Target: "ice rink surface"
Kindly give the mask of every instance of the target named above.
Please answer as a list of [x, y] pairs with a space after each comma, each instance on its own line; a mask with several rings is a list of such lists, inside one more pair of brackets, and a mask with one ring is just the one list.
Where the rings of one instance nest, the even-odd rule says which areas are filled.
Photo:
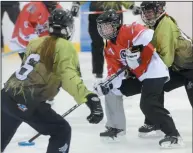
[[[158, 143], [160, 138], [148, 139], [142, 139], [138, 137], [138, 129], [143, 123], [144, 117], [139, 107], [140, 94], [132, 97], [124, 98], [124, 103], [127, 120], [127, 132], [126, 136], [123, 140], [119, 142], [109, 143], [101, 141], [99, 135], [100, 132], [104, 131], [104, 127], [106, 118], [101, 122], [97, 125], [89, 124], [86, 120], [86, 116], [89, 115], [89, 111], [87, 107], [83, 105], [67, 116], [66, 119], [70, 124], [72, 128], [72, 139], [71, 144], [70, 153], [192, 153], [192, 110], [188, 100], [187, 96], [183, 87], [165, 94], [165, 106], [171, 113], [178, 129], [184, 141], [186, 146], [180, 149], [160, 149]], [[35, 140], [36, 145], [31, 147], [20, 147], [16, 144], [20, 141], [27, 140], [34, 136], [37, 132], [27, 125], [28, 124], [23, 123], [19, 128], [17, 132], [8, 146], [4, 152], [5, 153], [45, 153], [48, 142], [48, 136], [41, 136]], [[91, 58], [90, 53], [79, 53], [80, 63], [83, 79], [88, 88], [92, 90], [92, 85], [95, 80], [92, 75], [91, 66]], [[4, 83], [16, 69], [18, 69], [21, 63], [19, 58], [16, 54], [2, 59], [2, 82]], [[70, 108], [76, 104], [72, 97], [62, 90], [60, 92], [55, 99], [55, 103], [52, 108], [60, 114], [62, 114]], [[105, 101], [102, 97], [102, 103]]]

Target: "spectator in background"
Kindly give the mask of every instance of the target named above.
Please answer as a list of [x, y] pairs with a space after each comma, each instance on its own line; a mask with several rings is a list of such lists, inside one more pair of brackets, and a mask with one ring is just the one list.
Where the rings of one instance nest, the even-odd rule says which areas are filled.
[[[96, 20], [100, 14], [90, 14], [89, 17], [89, 33], [91, 38], [92, 58], [92, 72], [95, 76], [97, 78], [102, 78], [103, 76], [104, 57], [103, 55], [104, 43], [103, 39], [99, 34], [97, 30], [97, 25]], [[122, 6], [123, 6], [127, 9], [133, 9], [134, 7], [134, 2], [104, 2], [92, 1], [89, 9], [91, 10], [89, 11], [103, 11], [111, 9], [117, 10], [122, 10]], [[123, 22], [123, 14], [121, 14], [121, 22]]]
[[49, 18], [51, 12], [56, 8], [62, 8], [58, 3], [57, 1], [43, 1], [41, 2], [30, 2], [25, 5], [21, 11], [18, 17], [17, 21], [15, 25], [14, 30], [11, 41], [9, 46], [12, 51], [19, 51], [19, 56], [20, 54], [21, 59], [23, 59], [25, 50], [27, 45], [28, 45], [29, 41], [35, 38], [45, 36], [49, 34], [48, 31], [48, 16]]
[[20, 10], [19, 6], [20, 6], [18, 1], [1, 1], [1, 50], [3, 53], [4, 49], [4, 43], [2, 29], [2, 21], [4, 13], [4, 12], [8, 12], [7, 13], [10, 19], [13, 23], [14, 24], [15, 24], [18, 16], [20, 12]]

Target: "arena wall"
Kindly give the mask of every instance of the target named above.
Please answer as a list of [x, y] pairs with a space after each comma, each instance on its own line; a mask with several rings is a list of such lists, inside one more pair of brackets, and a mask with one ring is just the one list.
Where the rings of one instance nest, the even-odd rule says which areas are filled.
[[[192, 38], [192, 26], [193, 28], [192, 21], [192, 2], [167, 2], [167, 10], [168, 14], [174, 17], [177, 21], [179, 25], [179, 26], [186, 34]], [[5, 51], [10, 51], [8, 47], [8, 44], [12, 34], [14, 26], [12, 22], [10, 20], [6, 12], [3, 17], [2, 24], [4, 39], [5, 45], [6, 43]], [[75, 32], [72, 40], [78, 52], [79, 50], [80, 52], [80, 26], [84, 26], [84, 25], [89, 23], [85, 22], [86, 23], [80, 23], [80, 20], [82, 16], [81, 14], [80, 17], [75, 19]], [[130, 10], [129, 12], [124, 13], [124, 23], [130, 23], [134, 21], [139, 21], [137, 22], [143, 23], [140, 18], [140, 16], [133, 16]], [[66, 8], [70, 9], [72, 4], [71, 2], [60, 2], [61, 5], [65, 8]], [[20, 8], [22, 9], [23, 7], [27, 2], [20, 2]], [[140, 3], [141, 2], [136, 2], [136, 5], [139, 5]]]

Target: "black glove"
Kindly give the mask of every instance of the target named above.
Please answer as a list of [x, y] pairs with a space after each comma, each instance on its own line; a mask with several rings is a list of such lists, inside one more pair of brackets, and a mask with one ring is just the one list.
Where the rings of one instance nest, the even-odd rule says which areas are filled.
[[103, 118], [104, 116], [103, 111], [100, 100], [96, 94], [92, 93], [90, 94], [86, 97], [87, 99], [86, 105], [90, 108], [91, 112], [91, 113], [87, 118], [87, 120], [90, 122], [88, 123], [96, 124], [100, 122]]
[[73, 2], [72, 5], [71, 12], [73, 17], [78, 17], [79, 13], [80, 6], [80, 2]]
[[140, 7], [138, 6], [134, 6], [132, 9], [133, 16], [134, 15], [140, 15], [142, 12]]

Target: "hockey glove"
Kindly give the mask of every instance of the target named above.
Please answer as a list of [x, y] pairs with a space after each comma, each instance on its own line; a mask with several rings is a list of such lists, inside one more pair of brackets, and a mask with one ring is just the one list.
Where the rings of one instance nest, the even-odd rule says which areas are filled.
[[128, 67], [132, 69], [136, 69], [140, 64], [141, 63], [140, 52], [139, 51], [135, 52], [130, 51], [132, 50], [127, 49], [126, 52], [126, 60]]
[[113, 89], [113, 84], [112, 83], [106, 84], [104, 84], [105, 80], [103, 81], [104, 80], [99, 80], [101, 81], [95, 84], [94, 85], [94, 89], [96, 93], [100, 96], [106, 95], [111, 91], [109, 90]]
[[72, 5], [71, 12], [73, 17], [78, 17], [79, 15], [80, 3], [78, 2], [73, 2]]
[[104, 116], [103, 111], [99, 97], [96, 94], [92, 93], [90, 94], [86, 97], [87, 99], [86, 105], [88, 106], [91, 112], [91, 113], [87, 118], [87, 120], [90, 121], [88, 122], [92, 124], [96, 124], [98, 123], [102, 120]]

